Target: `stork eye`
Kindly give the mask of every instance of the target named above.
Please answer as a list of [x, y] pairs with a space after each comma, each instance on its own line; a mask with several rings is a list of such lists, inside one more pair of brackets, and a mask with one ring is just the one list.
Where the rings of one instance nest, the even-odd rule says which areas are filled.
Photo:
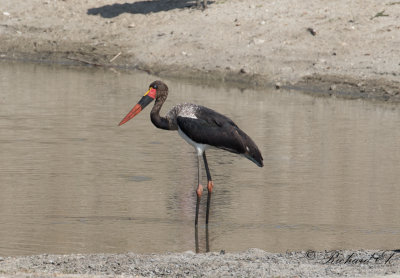
[[155, 89], [159, 88], [158, 87], [157, 84], [154, 84], [152, 87]]

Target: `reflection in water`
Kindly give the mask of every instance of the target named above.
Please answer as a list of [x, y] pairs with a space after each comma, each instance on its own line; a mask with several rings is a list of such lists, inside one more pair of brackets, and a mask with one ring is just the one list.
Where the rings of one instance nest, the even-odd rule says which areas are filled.
[[[118, 128], [118, 122], [137, 100], [155, 77], [139, 73], [117, 73], [100, 69], [72, 69], [53, 66], [7, 63], [0, 63], [0, 78], [0, 256], [42, 253], [134, 252], [142, 253], [193, 250], [196, 245], [194, 224], [196, 175], [197, 166], [193, 148], [184, 142], [176, 132], [160, 132], [152, 126], [147, 110], [138, 115], [136, 121]], [[258, 168], [251, 162], [226, 152], [215, 150], [208, 151], [208, 161], [213, 171], [214, 186], [209, 227], [209, 249], [233, 251], [256, 247], [270, 251], [310, 249], [316, 250], [350, 248], [396, 249], [400, 233], [400, 207], [399, 198], [400, 148], [398, 142], [400, 135], [400, 112], [397, 106], [322, 98], [314, 98], [297, 93], [278, 91], [242, 91], [220, 87], [197, 86], [167, 80], [171, 92], [161, 115], [175, 104], [188, 101], [210, 107], [231, 117], [258, 145], [264, 157], [264, 168]], [[207, 231], [200, 224], [197, 238], [200, 253], [207, 250]], [[202, 200], [199, 223], [205, 223], [205, 200]]]

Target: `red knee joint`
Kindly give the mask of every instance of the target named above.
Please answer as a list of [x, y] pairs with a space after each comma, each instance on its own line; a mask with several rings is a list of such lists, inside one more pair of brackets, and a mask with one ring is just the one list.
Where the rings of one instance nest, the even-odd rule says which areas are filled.
[[214, 184], [213, 185], [213, 181], [208, 181], [208, 183], [207, 188], [210, 193], [212, 192]]
[[197, 196], [200, 198], [202, 195], [203, 190], [203, 186], [200, 184], [199, 184], [197, 189], [196, 192]]

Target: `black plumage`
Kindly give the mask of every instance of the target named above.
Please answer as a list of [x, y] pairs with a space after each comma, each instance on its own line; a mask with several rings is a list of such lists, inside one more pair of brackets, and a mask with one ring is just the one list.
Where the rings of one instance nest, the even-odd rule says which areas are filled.
[[242, 154], [261, 167], [263, 166], [263, 158], [258, 148], [251, 138], [244, 132], [229, 118], [211, 109], [201, 106], [197, 106], [199, 107], [195, 114], [196, 118], [192, 118], [177, 116], [177, 122], [179, 127], [189, 138], [195, 142], [208, 145], [238, 154]]

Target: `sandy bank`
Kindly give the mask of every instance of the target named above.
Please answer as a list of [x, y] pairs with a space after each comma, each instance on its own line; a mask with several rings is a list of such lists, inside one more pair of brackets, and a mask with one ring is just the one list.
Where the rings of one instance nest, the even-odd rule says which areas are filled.
[[400, 101], [400, 3], [391, 1], [311, 1], [216, 0], [209, 3], [209, 8], [204, 11], [194, 8], [195, 1], [179, 0], [132, 1], [102, 0], [33, 0], [22, 3], [12, 0], [3, 0], [0, 9], [0, 55], [2, 59], [30, 59], [57, 62], [68, 62], [142, 69], [163, 76], [244, 83], [251, 86], [275, 86], [301, 88], [308, 92], [326, 95], [336, 95], [352, 98], [368, 98], [396, 102]]

